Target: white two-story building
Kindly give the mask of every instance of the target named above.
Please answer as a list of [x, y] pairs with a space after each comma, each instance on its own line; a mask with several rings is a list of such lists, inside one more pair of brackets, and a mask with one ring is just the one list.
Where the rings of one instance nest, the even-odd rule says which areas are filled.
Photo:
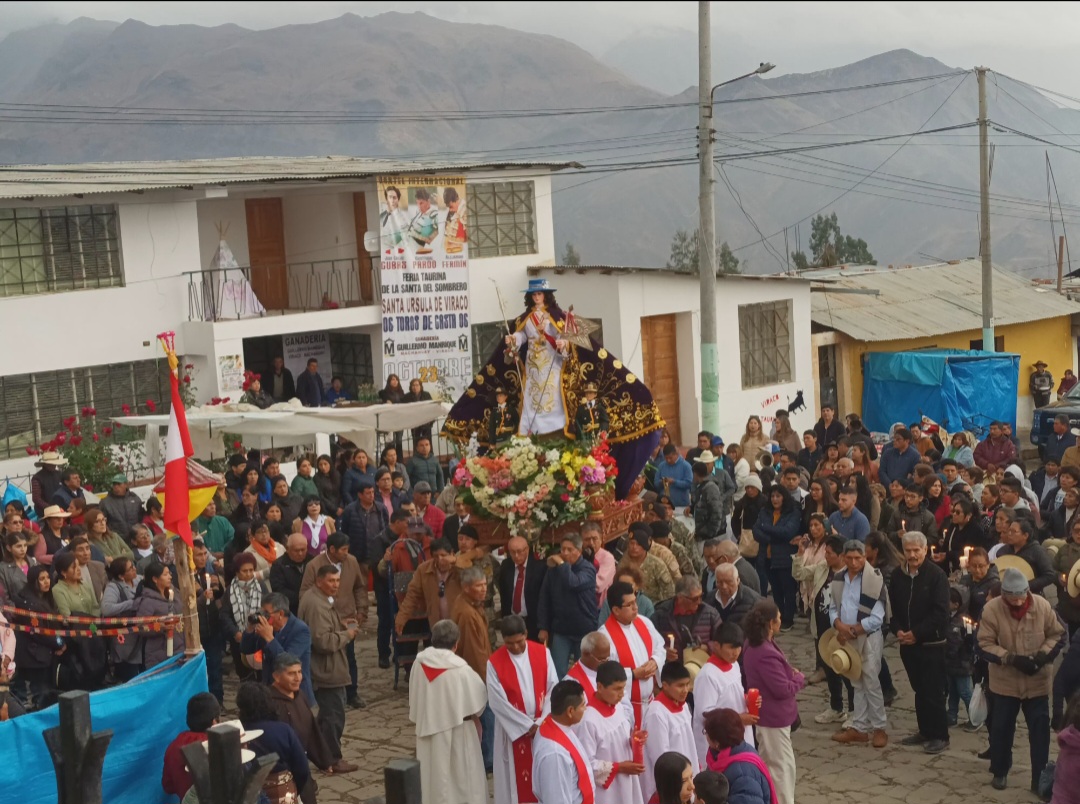
[[[470, 331], [473, 356], [488, 354], [500, 338], [498, 287], [512, 316], [520, 312], [528, 266], [555, 260], [550, 173], [578, 166], [564, 163], [427, 163], [340, 157], [303, 158], [237, 158], [193, 161], [4, 167], [0, 171], [0, 435], [0, 476], [19, 477], [34, 471], [26, 450], [56, 435], [64, 419], [92, 406], [100, 417], [120, 414], [124, 404], [145, 412], [145, 401], [168, 402], [167, 370], [155, 335], [168, 329], [177, 332], [177, 351], [193, 364], [197, 400], [239, 396], [237, 378], [240, 368], [266, 374], [273, 358], [307, 333], [327, 340], [332, 372], [351, 390], [364, 382], [382, 386], [378, 176], [464, 176], [468, 191]], [[223, 238], [266, 313], [252, 317], [224, 292], [226, 275], [214, 259]]]

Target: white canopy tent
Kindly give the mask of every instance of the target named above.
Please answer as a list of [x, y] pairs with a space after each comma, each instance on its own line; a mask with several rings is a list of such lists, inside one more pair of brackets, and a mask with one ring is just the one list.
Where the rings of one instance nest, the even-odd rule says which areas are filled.
[[[391, 432], [410, 429], [434, 422], [447, 414], [449, 406], [441, 402], [428, 401], [402, 404], [382, 404], [363, 407], [307, 408], [291, 403], [279, 403], [264, 411], [252, 405], [236, 404], [197, 407], [187, 410], [187, 419], [196, 457], [202, 459], [221, 456], [223, 452], [220, 435], [225, 432], [244, 436], [248, 447], [269, 448], [316, 442], [319, 435], [337, 434], [344, 437], [371, 453], [376, 449], [376, 432]], [[161, 428], [168, 428], [169, 415], [114, 416], [113, 421], [126, 426], [145, 426], [147, 430], [147, 459], [156, 464], [160, 447]]]

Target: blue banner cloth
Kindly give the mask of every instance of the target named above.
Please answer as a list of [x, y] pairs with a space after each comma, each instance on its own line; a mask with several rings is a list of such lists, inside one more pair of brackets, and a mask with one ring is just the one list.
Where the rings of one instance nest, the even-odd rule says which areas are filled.
[[[176, 801], [175, 797], [166, 795], [161, 786], [164, 750], [180, 732], [186, 730], [186, 709], [188, 699], [197, 693], [207, 691], [205, 654], [200, 653], [181, 664], [182, 656], [176, 656], [124, 684], [91, 694], [92, 731], [111, 729], [114, 733], [105, 757], [103, 772], [103, 801], [145, 804], [163, 804]], [[4, 762], [0, 764], [0, 790], [19, 791], [8, 800], [24, 804], [56, 804], [55, 770], [41, 733], [59, 724], [59, 706], [53, 707], [0, 723], [0, 745], [4, 746]]]
[[863, 422], [870, 431], [885, 432], [896, 422], [910, 424], [925, 415], [950, 432], [987, 426], [993, 420], [1009, 422], [1015, 430], [1020, 356], [1016, 354], [944, 349], [929, 349], [894, 353], [869, 353], [864, 355]]

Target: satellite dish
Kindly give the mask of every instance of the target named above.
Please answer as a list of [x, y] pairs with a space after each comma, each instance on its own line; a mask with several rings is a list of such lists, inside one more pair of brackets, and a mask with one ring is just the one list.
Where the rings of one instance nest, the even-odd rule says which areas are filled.
[[363, 237], [363, 243], [365, 250], [371, 254], [375, 254], [379, 252], [380, 248], [380, 234], [377, 232], [367, 231]]

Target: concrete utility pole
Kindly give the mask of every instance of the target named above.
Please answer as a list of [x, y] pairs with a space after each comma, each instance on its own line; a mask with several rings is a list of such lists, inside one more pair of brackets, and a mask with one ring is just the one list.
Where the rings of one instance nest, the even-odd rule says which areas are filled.
[[711, 43], [711, 9], [709, 0], [700, 0], [699, 5], [699, 120], [698, 127], [699, 149], [699, 211], [698, 266], [700, 291], [701, 428], [715, 434], [720, 428], [717, 318], [716, 301], [715, 216], [713, 186], [713, 153]]
[[978, 85], [978, 107], [980, 178], [980, 254], [982, 262], [982, 303], [983, 325], [983, 351], [995, 352], [994, 343], [993, 290], [993, 277], [992, 270], [989, 202], [990, 169], [989, 158], [988, 127], [986, 91], [985, 82], [987, 67], [975, 67]]

